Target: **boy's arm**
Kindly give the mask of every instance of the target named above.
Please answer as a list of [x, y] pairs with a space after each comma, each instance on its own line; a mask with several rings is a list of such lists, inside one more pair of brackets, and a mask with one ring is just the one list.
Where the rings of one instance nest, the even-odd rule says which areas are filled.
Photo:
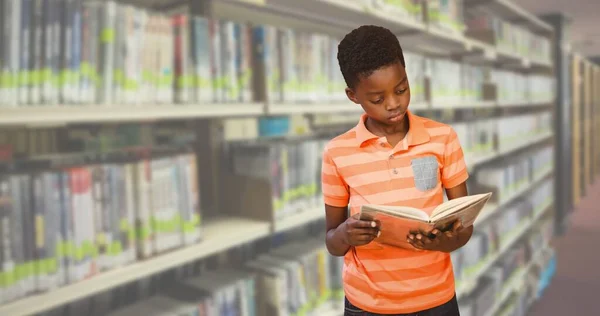
[[337, 207], [326, 204], [326, 227], [327, 231], [326, 238], [326, 245], [329, 252], [334, 256], [344, 256], [352, 246], [360, 246], [368, 244], [379, 236], [379, 224], [375, 222], [367, 221], [359, 219], [359, 213], [349, 218], [347, 216], [347, 207]]
[[358, 246], [367, 244], [377, 237], [379, 225], [368, 221], [359, 220], [357, 216], [348, 218], [349, 189], [342, 176], [340, 175], [334, 162], [325, 149], [322, 164], [322, 190], [324, 198], [326, 214], [326, 245], [329, 252], [335, 256], [344, 256], [352, 246]]
[[344, 241], [344, 238], [340, 228], [347, 218], [347, 207], [338, 207], [325, 204], [326, 216], [326, 245], [329, 252], [334, 256], [344, 256], [350, 248], [351, 246]]

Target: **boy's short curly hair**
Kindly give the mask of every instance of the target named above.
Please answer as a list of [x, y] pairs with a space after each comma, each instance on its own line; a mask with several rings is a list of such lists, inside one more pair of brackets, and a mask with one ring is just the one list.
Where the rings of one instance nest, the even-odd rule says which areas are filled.
[[405, 62], [402, 49], [396, 36], [389, 30], [383, 27], [371, 25], [364, 25], [355, 29], [346, 35], [343, 40], [339, 43], [337, 57], [341, 71], [346, 83], [349, 88], [354, 88], [362, 76], [368, 76], [378, 69], [392, 64], [399, 61], [405, 67]]

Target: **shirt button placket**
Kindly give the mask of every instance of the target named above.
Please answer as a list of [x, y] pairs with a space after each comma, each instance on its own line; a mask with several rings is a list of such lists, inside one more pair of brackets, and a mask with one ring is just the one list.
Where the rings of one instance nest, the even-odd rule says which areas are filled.
[[[392, 164], [392, 160], [394, 159], [394, 155], [393, 153], [389, 155], [390, 165]], [[394, 167], [392, 166], [391, 165], [393, 174], [397, 174], [396, 175], [398, 174], [398, 170]]]

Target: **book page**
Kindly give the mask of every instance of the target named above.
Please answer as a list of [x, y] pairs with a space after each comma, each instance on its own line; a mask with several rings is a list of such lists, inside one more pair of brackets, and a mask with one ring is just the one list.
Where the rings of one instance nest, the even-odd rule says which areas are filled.
[[468, 227], [472, 225], [475, 221], [477, 217], [489, 199], [490, 194], [486, 196], [486, 197], [482, 199], [475, 203], [465, 207], [456, 212], [440, 218], [433, 219], [434, 225], [437, 228], [443, 231], [446, 230], [457, 220], [461, 222], [463, 227]]
[[429, 222], [429, 216], [423, 211], [415, 208], [405, 207], [388, 206], [378, 205], [363, 205], [361, 208], [361, 213], [367, 214], [380, 213], [386, 214], [390, 216], [407, 218], [419, 220], [425, 222]]
[[434, 221], [438, 220], [455, 212], [457, 212], [468, 206], [468, 205], [477, 203], [482, 200], [487, 200], [491, 197], [491, 193], [484, 194], [480, 194], [462, 197], [451, 200], [446, 202], [439, 206], [433, 211], [431, 216], [431, 220]]

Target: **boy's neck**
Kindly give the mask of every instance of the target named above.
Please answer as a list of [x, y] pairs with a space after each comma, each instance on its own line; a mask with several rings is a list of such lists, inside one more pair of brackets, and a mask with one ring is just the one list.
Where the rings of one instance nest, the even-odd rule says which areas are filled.
[[365, 121], [365, 127], [372, 133], [377, 136], [384, 137], [392, 136], [404, 138], [407, 133], [409, 129], [409, 122], [408, 115], [405, 115], [402, 121], [395, 125], [391, 125], [383, 124], [372, 119], [368, 117]]

